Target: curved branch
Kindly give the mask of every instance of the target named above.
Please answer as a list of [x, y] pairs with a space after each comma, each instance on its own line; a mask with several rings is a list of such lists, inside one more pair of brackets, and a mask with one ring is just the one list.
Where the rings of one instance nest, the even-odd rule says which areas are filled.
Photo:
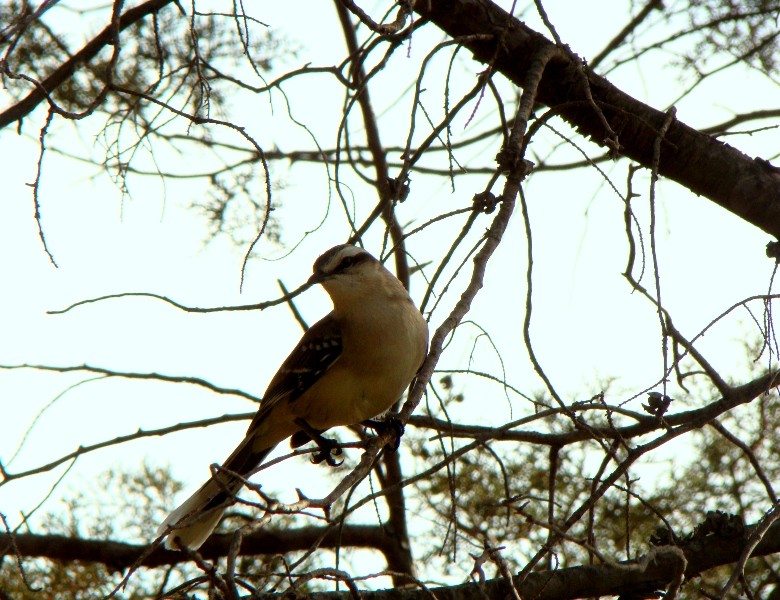
[[127, 297], [146, 297], [160, 300], [184, 312], [197, 313], [226, 312], [252, 310], [261, 310], [288, 302], [312, 285], [305, 283], [294, 290], [277, 299], [254, 304], [216, 307], [198, 307], [186, 306], [163, 295], [147, 292], [126, 292], [102, 296], [78, 301], [62, 309], [47, 310], [47, 314], [54, 315], [64, 314], [77, 307], [105, 300]]
[[0, 465], [0, 486], [14, 480], [52, 470], [60, 465], [75, 459], [85, 454], [108, 447], [148, 437], [157, 437], [184, 430], [203, 427], [235, 421], [249, 420], [254, 416], [255, 412], [249, 413], [227, 414], [217, 417], [189, 422], [185, 422], [163, 428], [147, 430], [140, 429], [133, 433], [85, 446], [81, 446], [76, 450], [60, 457], [44, 465], [15, 473], [9, 472]]
[[92, 366], [86, 364], [61, 367], [46, 365], [29, 364], [9, 365], [0, 364], [0, 370], [30, 369], [63, 373], [80, 371], [102, 375], [106, 377], [113, 377], [159, 381], [173, 383], [185, 383], [205, 388], [215, 393], [239, 396], [254, 402], [259, 403], [262, 399], [236, 388], [224, 388], [211, 383], [204, 379], [196, 377], [166, 375], [154, 372], [145, 373], [120, 371]]

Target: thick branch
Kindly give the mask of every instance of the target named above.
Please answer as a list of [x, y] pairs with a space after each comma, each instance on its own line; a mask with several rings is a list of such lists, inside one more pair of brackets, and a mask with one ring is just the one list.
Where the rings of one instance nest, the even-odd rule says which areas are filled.
[[[102, 563], [112, 569], [124, 569], [134, 566], [158, 567], [189, 561], [188, 557], [180, 552], [166, 550], [161, 546], [156, 548], [141, 560], [142, 555], [149, 550], [149, 546], [102, 540], [85, 539], [54, 535], [16, 534], [14, 538], [15, 546], [22, 557], [41, 557], [66, 562], [74, 561]], [[278, 554], [306, 550], [316, 543], [322, 548], [349, 547], [374, 548], [384, 553], [394, 552], [392, 541], [380, 526], [347, 525], [338, 529], [333, 529], [323, 537], [324, 527], [308, 527], [292, 528], [276, 531], [268, 529], [243, 536], [240, 556]], [[228, 555], [233, 534], [213, 534], [200, 549], [199, 553], [203, 558], [211, 560]], [[9, 533], [0, 533], [0, 557], [14, 552]]]
[[[659, 175], [672, 179], [697, 194], [704, 196], [775, 237], [780, 237], [780, 172], [763, 160], [750, 158], [736, 149], [694, 129], [679, 121], [674, 121], [666, 132], [658, 169]], [[612, 128], [619, 135], [620, 153], [650, 169], [653, 164], [653, 146], [667, 113], [655, 109], [633, 98], [577, 62], [576, 56], [561, 56], [548, 66], [538, 88], [536, 100], [558, 110], [560, 115], [583, 135], [604, 146], [608, 137], [602, 122], [588, 102], [580, 69], [584, 69], [592, 96]], [[497, 53], [495, 41], [465, 41], [477, 61], [488, 63], [518, 85], [523, 85], [532, 57], [537, 56], [540, 50], [553, 45], [547, 38], [529, 28], [489, 0], [432, 0], [415, 3], [414, 9], [452, 37], [501, 32], [502, 43]]]
[[[558, 600], [595, 596], [612, 596], [631, 590], [663, 587], [673, 580], [681, 565], [680, 551], [662, 548], [637, 563], [620, 563], [605, 565], [583, 566], [532, 573], [522, 584], [516, 581], [521, 597], [539, 600]], [[123, 569], [133, 564], [148, 547], [115, 542], [30, 534], [15, 535], [16, 546], [23, 557], [42, 557], [65, 561], [77, 560], [102, 563], [112, 568]], [[438, 600], [457, 600], [478, 597], [493, 599], [505, 598], [509, 590], [505, 581], [500, 578], [479, 583], [473, 583], [422, 590], [413, 588], [362, 592], [365, 600], [412, 600], [430, 598], [432, 592]], [[685, 578], [689, 579], [715, 567], [736, 562], [754, 525], [747, 528], [744, 535], [731, 539], [715, 536], [681, 548], [685, 559]], [[240, 555], [279, 553], [307, 548], [319, 538], [323, 529], [316, 527], [306, 527], [275, 532], [265, 531], [244, 537]], [[334, 546], [337, 534], [341, 546], [382, 548], [386, 535], [380, 528], [371, 526], [346, 526], [339, 532], [325, 538], [320, 547]], [[775, 522], [767, 531], [752, 553], [753, 557], [780, 553], [780, 522]], [[213, 535], [199, 551], [204, 558], [211, 559], [227, 554], [232, 535]], [[157, 548], [139, 564], [152, 567], [177, 563], [187, 559], [182, 554]], [[310, 600], [340, 600], [348, 597], [348, 592], [311, 593]], [[9, 534], [0, 534], [0, 556], [12, 554]], [[267, 595], [271, 599], [279, 596]]]

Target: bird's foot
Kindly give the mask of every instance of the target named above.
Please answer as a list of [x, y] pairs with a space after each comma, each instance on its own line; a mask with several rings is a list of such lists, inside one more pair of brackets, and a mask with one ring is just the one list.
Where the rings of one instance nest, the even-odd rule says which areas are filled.
[[342, 450], [338, 441], [330, 438], [326, 438], [322, 436], [317, 436], [314, 440], [320, 450], [311, 457], [312, 463], [319, 464], [323, 462], [332, 467], [340, 466], [343, 462], [343, 460], [336, 460], [333, 456], [337, 456], [342, 454]]
[[391, 416], [383, 420], [378, 420], [370, 419], [362, 422], [363, 426], [373, 429], [378, 435], [382, 435], [388, 432], [392, 432], [394, 436], [393, 441], [387, 444], [394, 450], [397, 450], [400, 445], [400, 442], [405, 430], [404, 424], [396, 416]]
[[338, 441], [333, 439], [324, 437], [321, 431], [317, 430], [312, 427], [303, 419], [296, 419], [295, 423], [302, 429], [291, 437], [291, 446], [296, 447], [310, 440], [314, 441], [320, 451], [314, 454], [311, 459], [314, 464], [319, 464], [323, 462], [332, 467], [340, 466], [343, 462], [335, 459], [333, 455], [338, 456], [343, 452]]

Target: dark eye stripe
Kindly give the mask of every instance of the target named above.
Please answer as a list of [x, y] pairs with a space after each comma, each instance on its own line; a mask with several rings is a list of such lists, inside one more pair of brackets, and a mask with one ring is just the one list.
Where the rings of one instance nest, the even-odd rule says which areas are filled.
[[334, 272], [342, 272], [354, 265], [358, 264], [367, 260], [371, 258], [367, 253], [361, 253], [353, 255], [344, 257], [339, 263], [337, 267], [334, 270]]

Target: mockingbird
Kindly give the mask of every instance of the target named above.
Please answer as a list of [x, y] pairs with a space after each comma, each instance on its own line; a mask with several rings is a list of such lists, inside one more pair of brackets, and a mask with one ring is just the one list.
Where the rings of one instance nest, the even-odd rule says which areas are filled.
[[365, 250], [351, 245], [341, 245], [328, 250], [315, 261], [309, 283], [320, 283], [330, 296], [334, 306], [332, 311], [308, 329], [272, 379], [244, 438], [215, 475], [164, 520], [157, 533], [169, 533], [165, 546], [174, 550], [180, 546], [198, 549], [217, 525], [225, 509], [233, 503], [244, 481], [230, 474], [248, 477], [278, 444], [290, 436], [293, 448], [314, 439], [321, 448], [314, 461], [335, 464], [331, 454], [335, 444], [319, 434], [330, 428], [361, 423], [384, 413], [398, 400], [419, 369], [427, 351], [428, 331], [426, 322], [399, 280]]

